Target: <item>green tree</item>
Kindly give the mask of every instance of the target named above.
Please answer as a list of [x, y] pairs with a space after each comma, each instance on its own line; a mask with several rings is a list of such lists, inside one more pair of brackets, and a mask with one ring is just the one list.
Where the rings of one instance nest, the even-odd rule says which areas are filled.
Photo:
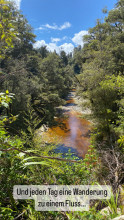
[[10, 2], [2, 0], [0, 0], [0, 9], [1, 7], [0, 14], [0, 49], [1, 47], [0, 52], [0, 59], [4, 57], [5, 55], [5, 53], [8, 48], [9, 47], [13, 47], [13, 39], [15, 39], [17, 35], [17, 34], [14, 23], [16, 19], [15, 15], [12, 13], [11, 6]]

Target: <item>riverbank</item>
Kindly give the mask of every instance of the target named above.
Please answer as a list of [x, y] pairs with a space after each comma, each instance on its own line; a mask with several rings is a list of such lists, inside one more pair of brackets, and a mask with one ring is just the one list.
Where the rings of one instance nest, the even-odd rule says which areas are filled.
[[[67, 103], [65, 106], [61, 106], [58, 108], [60, 108], [64, 111], [72, 111], [77, 112], [83, 115], [89, 115], [91, 114], [91, 110], [88, 106], [87, 104], [88, 100], [83, 98], [80, 98], [82, 97], [78, 95], [77, 96], [76, 91], [71, 91], [68, 96]], [[73, 103], [72, 105], [70, 104]]]

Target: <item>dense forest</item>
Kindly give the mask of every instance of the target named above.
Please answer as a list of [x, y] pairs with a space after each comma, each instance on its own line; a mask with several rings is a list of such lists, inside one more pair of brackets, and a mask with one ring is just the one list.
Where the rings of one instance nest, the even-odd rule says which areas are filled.
[[[88, 35], [85, 35], [84, 40], [85, 43], [83, 48], [80, 46], [75, 48], [72, 54], [67, 54], [62, 50], [59, 55], [55, 52], [49, 52], [45, 45], [38, 49], [34, 49], [35, 37], [32, 28], [28, 23], [24, 16], [15, 8], [14, 4], [4, 0], [0, 0], [0, 102], [0, 181], [1, 185], [0, 194], [0, 218], [4, 220], [23, 219], [57, 219], [113, 219], [118, 216], [124, 214], [124, 155], [123, 157], [124, 149], [124, 0], [119, 0], [112, 11], [108, 12], [106, 8], [102, 10], [105, 15], [105, 21], [98, 19], [95, 27], [89, 29]], [[55, 153], [50, 153], [55, 146], [43, 142], [38, 146], [35, 137], [35, 131], [43, 126], [49, 127], [55, 124], [55, 118], [58, 114], [57, 107], [66, 103], [65, 99], [72, 88], [75, 88], [78, 95], [84, 99], [88, 99], [88, 106], [91, 110], [90, 118], [93, 124], [90, 136], [91, 144], [85, 158], [80, 160], [68, 153], [67, 157], [63, 159], [62, 155]], [[60, 185], [81, 185], [104, 184], [112, 186], [113, 192], [111, 199], [107, 201], [91, 201], [90, 210], [86, 212], [36, 212], [34, 206], [34, 201], [30, 200], [14, 200], [13, 195], [13, 185], [44, 185], [46, 184], [51, 185], [55, 184]], [[108, 215], [104, 215], [100, 212], [103, 208], [108, 206], [111, 210]]]

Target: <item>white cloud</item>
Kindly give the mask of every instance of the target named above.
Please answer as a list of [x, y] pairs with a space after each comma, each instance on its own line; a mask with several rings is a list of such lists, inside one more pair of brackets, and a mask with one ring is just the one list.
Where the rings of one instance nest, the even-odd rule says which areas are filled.
[[51, 38], [51, 42], [56, 42], [56, 43], [62, 40], [59, 38]]
[[46, 44], [44, 40], [40, 40], [42, 41], [36, 41], [33, 46], [35, 47], [33, 48], [39, 48], [46, 45]]
[[23, 0], [8, 0], [15, 3], [16, 3], [17, 8], [20, 9], [21, 1]]
[[69, 37], [65, 36], [61, 38], [52, 38], [51, 36], [51, 42], [55, 43], [54, 42], [56, 43], [60, 41], [64, 41], [68, 39], [68, 38]]
[[71, 24], [69, 22], [65, 22], [64, 24], [60, 26], [59, 30], [61, 30], [66, 29], [71, 27]]
[[48, 44], [43, 40], [39, 41], [38, 41], [34, 43], [34, 48], [39, 48], [43, 46], [47, 46], [45, 47], [49, 50], [48, 51], [54, 52], [55, 50], [59, 55], [60, 51], [64, 50], [67, 54], [73, 52], [74, 46], [73, 44], [69, 43], [64, 43], [63, 45], [57, 46], [56, 43], [51, 42], [53, 43], [48, 43]]
[[67, 40], [68, 38], [69, 37], [65, 36], [61, 39], [63, 40]]
[[88, 31], [83, 30], [78, 33], [76, 33], [72, 39], [72, 43], [73, 42], [77, 45], [81, 45], [83, 48], [84, 43], [83, 40], [83, 36], [88, 34]]
[[54, 52], [55, 50], [58, 54], [60, 52], [59, 47], [60, 46], [58, 46], [54, 43], [48, 43], [50, 44], [46, 44], [48, 51]]
[[46, 25], [42, 25], [45, 27], [49, 29], [57, 30], [58, 28], [59, 27], [55, 24], [51, 25], [47, 24]]
[[[88, 31], [83, 30], [78, 33], [74, 34], [74, 37], [72, 39], [67, 37], [68, 36], [65, 36], [61, 38], [51, 38], [51, 42], [47, 44], [44, 40], [37, 41], [34, 45], [34, 48], [40, 48], [42, 46], [46, 46], [47, 49], [52, 52], [56, 51], [59, 55], [60, 53], [63, 49], [66, 53], [67, 54], [71, 53], [72, 51], [73, 53], [74, 47], [74, 43], [76, 46], [81, 45], [83, 48], [84, 43], [83, 42], [83, 36], [89, 33], [88, 32]], [[73, 43], [65, 43], [59, 46], [57, 44], [58, 42], [64, 40], [68, 40], [66, 39], [70, 40], [71, 39]]]
[[64, 43], [63, 45], [59, 46], [60, 50], [64, 50], [67, 54], [73, 52], [74, 46], [72, 43]]
[[57, 43], [49, 43], [47, 44], [44, 40], [40, 40], [40, 41], [35, 42], [33, 46], [35, 47], [33, 48], [39, 48], [43, 46], [46, 46], [49, 51], [54, 52], [55, 49], [58, 54], [59, 52], [59, 47], [55, 44]]
[[63, 25], [59, 26], [55, 24], [52, 25], [48, 24], [42, 25], [38, 28], [36, 30], [50, 29], [55, 30], [60, 30], [60, 31], [71, 27], [71, 24], [69, 22], [65, 22]]
[[40, 28], [36, 28], [35, 30], [44, 30], [44, 28], [42, 27], [38, 27]]

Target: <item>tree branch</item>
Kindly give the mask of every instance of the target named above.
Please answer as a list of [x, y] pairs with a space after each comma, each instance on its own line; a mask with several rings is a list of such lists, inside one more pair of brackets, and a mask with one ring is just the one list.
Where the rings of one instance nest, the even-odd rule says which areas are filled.
[[0, 151], [5, 152], [11, 151], [12, 150], [16, 150], [23, 153], [30, 155], [33, 155], [43, 159], [50, 159], [62, 161], [69, 162], [77, 163], [81, 163], [81, 161], [71, 160], [57, 157], [43, 156], [41, 154], [41, 156], [32, 152], [32, 153], [24, 151], [24, 150], [19, 149], [15, 147], [11, 147], [13, 148], [4, 149], [0, 149]]
[[27, 210], [24, 211], [16, 217], [12, 220], [15, 220], [21, 217]]

